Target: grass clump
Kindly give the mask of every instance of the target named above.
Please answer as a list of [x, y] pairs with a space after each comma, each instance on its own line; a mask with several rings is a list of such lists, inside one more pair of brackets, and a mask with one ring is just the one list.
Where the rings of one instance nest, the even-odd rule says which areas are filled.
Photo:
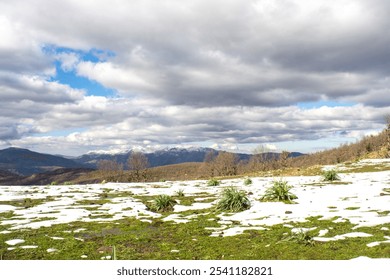
[[269, 188], [266, 190], [264, 195], [262, 196], [260, 200], [263, 201], [269, 202], [270, 201], [283, 202], [287, 202], [292, 203], [292, 200], [297, 199], [298, 197], [289, 191], [294, 187], [290, 186], [286, 181], [279, 180], [281, 181], [275, 181], [273, 182], [273, 186]]
[[180, 197], [184, 197], [185, 195], [184, 190], [182, 189], [180, 189], [176, 191], [175, 194], [176, 196]]
[[247, 186], [252, 184], [253, 183], [251, 179], [250, 178], [246, 178], [244, 181], [244, 185]]
[[220, 185], [220, 181], [216, 179], [213, 178], [211, 179], [207, 182], [208, 187], [209, 186], [218, 186]]
[[249, 200], [245, 192], [237, 189], [237, 188], [232, 186], [224, 189], [222, 193], [222, 196], [217, 205], [216, 208], [219, 211], [228, 211], [237, 212], [245, 210], [250, 208], [251, 205]]
[[159, 196], [155, 198], [150, 208], [152, 210], [158, 212], [165, 212], [172, 211], [175, 204], [177, 204], [176, 200], [174, 200], [171, 196], [167, 195], [159, 195]]
[[336, 170], [329, 170], [324, 172], [323, 172], [322, 176], [324, 181], [335, 181], [340, 180], [340, 178], [337, 173]]
[[300, 230], [296, 232], [293, 232], [286, 238], [281, 241], [292, 242], [294, 242], [298, 244], [302, 244], [308, 246], [313, 246], [315, 245], [315, 241], [314, 241], [312, 236], [306, 231], [302, 230]]

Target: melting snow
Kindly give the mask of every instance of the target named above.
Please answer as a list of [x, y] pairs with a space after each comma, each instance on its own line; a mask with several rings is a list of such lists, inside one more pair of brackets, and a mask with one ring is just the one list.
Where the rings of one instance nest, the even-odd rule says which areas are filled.
[[[142, 221], [149, 222], [156, 218], [161, 218], [161, 214], [152, 212], [138, 199], [133, 196], [156, 196], [162, 194], [175, 195], [178, 190], [183, 190], [186, 196], [194, 196], [195, 202], [189, 206], [177, 204], [174, 208], [174, 212], [163, 220], [184, 223], [196, 218], [197, 214], [184, 216], [184, 211], [193, 210], [212, 209], [224, 186], [236, 186], [250, 194], [251, 208], [245, 211], [236, 213], [220, 213], [217, 220], [221, 227], [212, 229], [212, 236], [226, 236], [239, 234], [248, 229], [255, 230], [264, 230], [268, 227], [279, 224], [287, 226], [294, 222], [306, 222], [309, 217], [320, 217], [324, 220], [331, 219], [335, 222], [349, 221], [355, 225], [353, 230], [390, 223], [390, 193], [383, 190], [390, 188], [390, 170], [372, 173], [341, 173], [341, 182], [329, 183], [323, 182], [319, 176], [299, 176], [283, 177], [287, 182], [294, 187], [291, 191], [298, 196], [294, 204], [286, 204], [279, 202], [260, 202], [259, 199], [276, 178], [252, 178], [252, 185], [244, 186], [244, 179], [223, 180], [222, 186], [214, 187], [208, 186], [205, 180], [178, 182], [150, 183], [112, 183], [87, 185], [55, 186], [0, 186], [0, 213], [8, 212], [13, 213], [11, 218], [3, 218], [0, 224], [7, 228], [0, 233], [4, 234], [17, 230], [29, 228], [49, 227], [56, 224], [63, 224], [77, 221], [88, 222], [119, 220], [128, 217], [134, 217]], [[362, 232], [354, 232], [327, 238], [328, 229], [321, 229], [315, 240], [320, 241], [340, 240], [346, 238], [367, 237], [371, 235]], [[343, 169], [354, 168], [365, 165], [381, 164], [390, 166], [390, 160], [367, 160], [347, 166], [327, 166], [323, 169]], [[6, 202], [27, 199], [50, 199], [30, 208], [8, 206]], [[88, 204], [84, 201], [101, 200], [101, 193], [109, 194], [104, 204]], [[11, 246], [24, 242], [21, 238], [5, 242]], [[390, 243], [390, 239], [371, 243], [366, 246], [377, 246], [379, 242]], [[212, 198], [214, 202], [202, 202]], [[381, 229], [387, 231], [387, 226]], [[111, 193], [114, 197], [110, 198]]]

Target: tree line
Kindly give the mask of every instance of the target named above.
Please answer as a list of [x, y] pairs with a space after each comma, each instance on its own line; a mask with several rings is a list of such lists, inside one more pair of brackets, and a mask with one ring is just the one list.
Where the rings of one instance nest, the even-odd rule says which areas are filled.
[[175, 178], [192, 179], [201, 179], [222, 176], [229, 176], [242, 175], [259, 172], [275, 170], [281, 170], [289, 168], [304, 168], [316, 165], [320, 165], [335, 164], [343, 162], [355, 160], [370, 155], [374, 157], [385, 157], [390, 158], [390, 115], [387, 119], [387, 127], [382, 132], [375, 136], [367, 136], [354, 143], [343, 144], [336, 148], [331, 149], [297, 157], [290, 157], [290, 152], [286, 151], [279, 153], [273, 153], [264, 146], [260, 145], [254, 150], [249, 160], [240, 160], [237, 154], [221, 151], [211, 151], [206, 154], [203, 162], [191, 167], [191, 178], [187, 176], [188, 169], [180, 176], [181, 165], [176, 165], [175, 168], [160, 167], [159, 171], [152, 174], [147, 157], [143, 154], [139, 152], [134, 152], [130, 154], [125, 166], [113, 160], [101, 160], [98, 164], [98, 169], [101, 176], [107, 181], [132, 182], [137, 182], [155, 180], [163, 180], [157, 176], [169, 178], [175, 173]]

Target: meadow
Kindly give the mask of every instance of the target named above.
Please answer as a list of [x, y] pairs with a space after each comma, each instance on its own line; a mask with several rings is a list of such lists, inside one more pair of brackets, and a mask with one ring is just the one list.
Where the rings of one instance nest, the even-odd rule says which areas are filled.
[[[213, 260], [228, 259], [233, 260], [256, 259], [283, 260], [339, 260], [363, 257], [376, 258], [390, 258], [390, 159], [376, 159], [321, 167], [322, 175], [317, 175], [220, 178], [211, 180], [175, 181], [136, 183], [111, 183], [80, 185], [16, 186], [0, 186], [0, 259], [5, 260], [9, 259], [50, 260], [114, 259], [131, 260], [175, 260], [179, 259], [194, 260]], [[325, 178], [326, 171], [336, 171], [336, 178]], [[289, 195], [279, 199], [275, 192]]]

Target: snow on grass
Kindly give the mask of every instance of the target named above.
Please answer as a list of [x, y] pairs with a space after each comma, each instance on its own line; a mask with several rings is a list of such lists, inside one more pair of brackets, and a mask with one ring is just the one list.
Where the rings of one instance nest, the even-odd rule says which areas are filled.
[[[183, 190], [186, 198], [193, 198], [191, 205], [182, 205], [179, 198], [179, 204], [175, 205], [172, 213], [165, 214], [162, 221], [172, 221], [178, 223], [184, 223], [196, 218], [197, 214], [187, 216], [180, 214], [189, 211], [213, 211], [223, 189], [228, 186], [235, 186], [247, 193], [251, 206], [248, 210], [236, 213], [218, 213], [217, 218], [221, 228], [215, 228], [211, 236], [229, 236], [239, 234], [248, 229], [263, 230], [270, 226], [298, 222], [306, 222], [309, 217], [319, 217], [323, 220], [332, 220], [336, 222], [350, 221], [354, 226], [353, 230], [363, 227], [370, 227], [390, 223], [390, 197], [384, 189], [389, 189], [390, 171], [351, 173], [343, 173], [339, 182], [324, 182], [320, 176], [306, 176], [284, 177], [283, 180], [293, 187], [290, 191], [298, 197], [295, 204], [286, 204], [282, 202], [261, 202], [260, 199], [277, 178], [251, 178], [253, 184], [245, 185], [243, 179], [222, 180], [220, 186], [208, 186], [207, 180], [201, 180], [181, 182], [147, 183], [113, 183], [85, 185], [47, 186], [0, 186], [0, 214], [11, 214], [1, 219], [0, 224], [7, 227], [6, 232], [30, 228], [49, 227], [53, 225], [70, 223], [76, 221], [89, 222], [112, 221], [130, 217], [149, 222], [162, 217], [162, 214], [150, 211], [141, 197], [154, 197], [161, 195], [175, 196], [179, 190]], [[353, 168], [370, 165], [380, 165], [390, 166], [390, 160], [368, 160], [348, 165], [325, 166], [324, 170]], [[321, 230], [315, 240], [320, 241], [337, 240], [356, 237], [357, 232], [331, 237], [325, 237], [329, 231]], [[31, 206], [16, 206], [15, 202], [24, 200], [29, 199], [37, 202]]]

